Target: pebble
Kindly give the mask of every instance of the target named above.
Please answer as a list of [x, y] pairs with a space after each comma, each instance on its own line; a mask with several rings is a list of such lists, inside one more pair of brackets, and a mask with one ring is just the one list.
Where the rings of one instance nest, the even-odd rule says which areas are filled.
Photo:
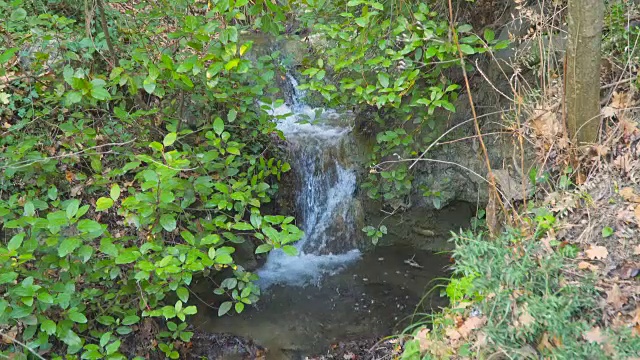
[[384, 258], [383, 257], [379, 257], [378, 260], [380, 261], [384, 261]]

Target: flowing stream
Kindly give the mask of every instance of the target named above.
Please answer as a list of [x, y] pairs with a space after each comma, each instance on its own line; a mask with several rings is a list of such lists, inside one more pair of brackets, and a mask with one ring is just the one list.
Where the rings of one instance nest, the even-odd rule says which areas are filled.
[[[358, 250], [359, 241], [363, 241], [361, 229], [362, 211], [355, 197], [356, 187], [356, 164], [350, 157], [352, 115], [347, 113], [311, 108], [302, 102], [303, 94], [295, 90], [287, 104], [277, 107], [265, 106], [278, 121], [278, 127], [286, 135], [291, 151], [291, 166], [296, 173], [297, 187], [286, 191], [296, 191], [297, 224], [305, 231], [305, 237], [296, 244], [300, 255], [293, 257], [278, 251], [271, 252], [263, 266], [257, 271], [261, 279], [259, 283], [263, 291], [260, 301], [255, 307], [247, 307], [242, 314], [218, 318], [215, 309], [198, 313], [194, 326], [213, 333], [229, 333], [250, 338], [267, 348], [267, 359], [302, 359], [306, 356], [323, 352], [336, 342], [362, 338], [374, 338], [389, 335], [409, 324], [412, 314], [429, 312], [436, 306], [443, 305], [435, 292], [425, 295], [435, 284], [432, 280], [443, 275], [448, 258], [407, 247], [379, 247], [365, 253]], [[289, 76], [292, 87], [296, 89], [297, 83], [293, 77]], [[213, 295], [203, 295], [204, 300], [213, 299]]]

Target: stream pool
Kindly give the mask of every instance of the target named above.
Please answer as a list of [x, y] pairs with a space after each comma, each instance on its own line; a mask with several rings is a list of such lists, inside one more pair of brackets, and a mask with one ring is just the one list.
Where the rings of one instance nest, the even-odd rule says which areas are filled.
[[361, 260], [348, 264], [340, 273], [322, 278], [320, 285], [294, 286], [273, 285], [266, 289], [256, 307], [249, 307], [240, 315], [218, 317], [215, 309], [201, 308], [202, 312], [197, 315], [194, 324], [197, 329], [214, 333], [228, 333], [252, 339], [267, 349], [267, 359], [302, 359], [306, 356], [323, 353], [337, 342], [368, 338], [378, 338], [399, 332], [410, 323], [411, 318], [445, 305], [445, 299], [439, 297], [439, 288], [433, 288], [438, 284], [436, 279], [445, 276], [449, 257], [405, 247], [378, 247], [373, 251], [362, 254]]

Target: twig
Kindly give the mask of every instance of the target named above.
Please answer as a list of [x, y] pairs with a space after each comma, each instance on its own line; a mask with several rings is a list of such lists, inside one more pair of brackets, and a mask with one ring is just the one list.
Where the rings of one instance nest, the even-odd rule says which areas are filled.
[[92, 150], [104, 147], [111, 146], [122, 146], [133, 142], [136, 140], [135, 138], [126, 142], [118, 143], [110, 143], [94, 146], [77, 152], [66, 154], [48, 157], [42, 159], [21, 161], [0, 167], [0, 169], [5, 169], [9, 168], [14, 169], [30, 166], [34, 164], [43, 162], [55, 159], [65, 158], [75, 156], [86, 152]]
[[35, 356], [39, 359], [43, 360], [47, 360], [46, 359], [36, 352], [36, 351], [29, 347], [25, 344], [12, 337], [7, 335], [2, 332], [0, 332], [0, 335], [5, 338], [25, 348]]
[[112, 60], [111, 67], [115, 67], [118, 64], [116, 52], [111, 39], [109, 32], [109, 30], [106, 19], [104, 7], [103, 0], [97, 0], [97, 5], [99, 9], [100, 15], [101, 25], [105, 38], [107, 45], [111, 54]]

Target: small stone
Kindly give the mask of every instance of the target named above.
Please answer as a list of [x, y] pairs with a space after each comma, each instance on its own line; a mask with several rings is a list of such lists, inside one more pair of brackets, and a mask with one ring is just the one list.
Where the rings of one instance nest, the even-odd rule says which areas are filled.
[[380, 261], [384, 261], [384, 258], [383, 257], [379, 257], [378, 260]]

